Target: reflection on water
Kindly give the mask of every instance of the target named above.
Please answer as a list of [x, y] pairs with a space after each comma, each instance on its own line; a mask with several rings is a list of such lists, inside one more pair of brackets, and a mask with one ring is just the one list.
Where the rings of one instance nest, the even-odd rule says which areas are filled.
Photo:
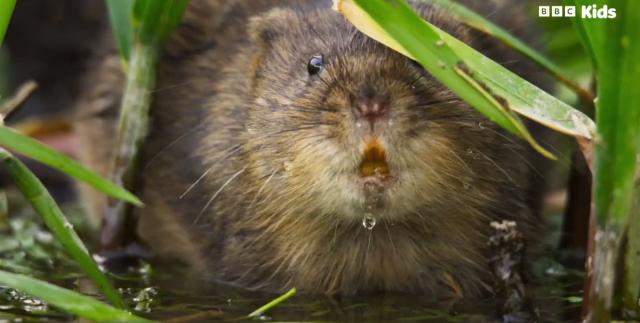
[[[496, 310], [496, 300], [490, 297], [479, 301], [469, 302], [439, 301], [414, 295], [394, 293], [375, 293], [350, 297], [337, 297], [298, 295], [281, 304], [269, 313], [261, 317], [262, 320], [277, 321], [317, 322], [321, 321], [350, 322], [427, 321], [436, 322], [499, 322]], [[250, 291], [205, 281], [196, 277], [185, 277], [185, 272], [177, 268], [160, 273], [156, 272], [145, 279], [120, 280], [120, 286], [129, 290], [128, 298], [132, 303], [132, 307], [144, 309], [142, 314], [152, 318], [165, 320], [172, 317], [175, 322], [193, 321], [197, 322], [238, 320], [279, 295]], [[545, 258], [534, 264], [531, 268], [534, 283], [530, 289], [541, 322], [574, 322], [579, 318], [582, 281], [582, 273], [566, 269], [550, 259]], [[141, 298], [140, 291], [149, 290], [150, 286], [154, 293]], [[136, 303], [133, 298], [142, 299], [143, 307]], [[146, 280], [147, 284], [140, 284]]]
[[[163, 265], [147, 266], [138, 266], [134, 273], [111, 276], [133, 310], [141, 316], [171, 322], [211, 322], [243, 320], [250, 313], [279, 295], [244, 290], [202, 279], [180, 268]], [[439, 322], [498, 322], [496, 300], [491, 298], [470, 302], [438, 301], [419, 296], [394, 293], [377, 293], [344, 298], [321, 296], [296, 295], [259, 318], [266, 321], [341, 322], [379, 322], [402, 321]], [[0, 251], [0, 269], [31, 275], [70, 289], [78, 290], [93, 296], [99, 295], [95, 289], [38, 221], [26, 221], [24, 217], [14, 217], [0, 222]], [[558, 259], [555, 239], [550, 239], [545, 248], [537, 253], [548, 257], [539, 258], [529, 266], [529, 292], [541, 322], [574, 322], [579, 320], [583, 272], [567, 269], [552, 259]], [[73, 320], [71, 316], [59, 312], [46, 303], [12, 289], [0, 287], [0, 322], [56, 322]], [[365, 219], [363, 226], [373, 228], [376, 222]]]
[[[118, 276], [115, 281], [132, 309], [141, 316], [171, 322], [212, 322], [246, 320], [246, 315], [279, 295], [249, 291], [192, 277], [185, 277], [186, 272], [178, 268], [166, 269], [162, 272], [152, 271]], [[371, 322], [410, 321], [431, 322], [500, 322], [496, 313], [496, 300], [490, 297], [474, 302], [437, 301], [414, 295], [394, 293], [377, 293], [344, 298], [320, 296], [297, 295], [257, 319], [266, 321], [327, 322]], [[535, 275], [534, 284], [530, 289], [541, 322], [574, 322], [580, 317], [582, 274], [566, 269], [548, 259], [543, 259], [531, 268]], [[72, 320], [70, 316], [62, 314], [38, 300], [22, 294], [14, 290], [0, 288], [0, 321], [63, 321]], [[95, 296], [95, 291], [81, 286], [89, 285], [85, 279], [66, 279], [54, 282], [73, 289], [81, 288], [84, 292]]]

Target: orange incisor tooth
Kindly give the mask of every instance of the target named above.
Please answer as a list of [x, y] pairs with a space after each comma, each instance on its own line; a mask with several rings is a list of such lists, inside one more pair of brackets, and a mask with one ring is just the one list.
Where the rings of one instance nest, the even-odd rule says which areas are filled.
[[385, 151], [381, 143], [376, 139], [370, 139], [366, 144], [364, 151], [364, 154], [362, 162], [360, 166], [361, 176], [365, 177], [372, 176], [381, 176], [389, 174], [388, 164], [387, 164], [385, 155]]

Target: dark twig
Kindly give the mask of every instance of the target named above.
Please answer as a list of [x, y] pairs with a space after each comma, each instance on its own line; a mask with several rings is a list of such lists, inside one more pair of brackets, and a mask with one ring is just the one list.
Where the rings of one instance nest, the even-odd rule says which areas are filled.
[[16, 111], [29, 97], [38, 87], [37, 82], [30, 80], [20, 86], [16, 92], [13, 97], [4, 102], [0, 108], [0, 121], [7, 118], [12, 113]]

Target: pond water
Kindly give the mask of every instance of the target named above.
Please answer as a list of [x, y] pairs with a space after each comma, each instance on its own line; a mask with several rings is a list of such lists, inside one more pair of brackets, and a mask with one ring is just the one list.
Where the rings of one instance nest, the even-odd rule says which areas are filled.
[[[201, 281], [196, 277], [185, 277], [185, 272], [177, 268], [145, 264], [126, 274], [111, 276], [136, 314], [144, 317], [171, 322], [269, 321], [274, 322], [386, 322], [394, 321], [445, 322], [502, 322], [497, 310], [499, 302], [492, 298], [471, 302], [435, 301], [421, 296], [392, 293], [363, 295], [340, 298], [336, 297], [295, 295], [265, 314], [253, 319], [245, 318], [248, 314], [280, 295], [249, 291], [214, 283]], [[10, 218], [0, 219], [0, 269], [31, 275], [86, 294], [99, 297], [94, 287], [65, 254], [55, 240], [26, 208]], [[539, 322], [576, 322], [580, 316], [583, 276], [583, 272], [565, 268], [556, 261], [559, 257], [552, 234], [549, 242], [542, 245], [537, 253], [543, 255], [528, 267], [530, 280], [527, 289]], [[72, 316], [63, 313], [36, 299], [12, 289], [0, 287], [0, 322], [53, 322], [74, 320]], [[76, 218], [80, 210], [67, 207], [65, 211], [72, 219]], [[80, 222], [76, 227], [82, 227]]]
[[[345, 298], [317, 297], [298, 295], [281, 304], [261, 319], [275, 321], [317, 322], [321, 321], [342, 322], [379, 322], [400, 321], [463, 322], [485, 322], [500, 321], [496, 311], [496, 300], [490, 298], [470, 303], [438, 302], [416, 295], [382, 293]], [[190, 316], [197, 318], [193, 322], [206, 320], [197, 314], [208, 311], [213, 315], [209, 320], [235, 320], [240, 319], [278, 295], [250, 292], [219, 285], [195, 293], [182, 289], [184, 281], [180, 276], [169, 274], [159, 278], [155, 283], [162, 287], [155, 290], [157, 303], [151, 305], [150, 317], [165, 319], [169, 317], [180, 317], [179, 322]], [[582, 282], [580, 273], [568, 273], [556, 265], [551, 265], [552, 270], [547, 270], [546, 277], [540, 277], [530, 290], [540, 322], [575, 322], [579, 315], [581, 303], [579, 298]]]

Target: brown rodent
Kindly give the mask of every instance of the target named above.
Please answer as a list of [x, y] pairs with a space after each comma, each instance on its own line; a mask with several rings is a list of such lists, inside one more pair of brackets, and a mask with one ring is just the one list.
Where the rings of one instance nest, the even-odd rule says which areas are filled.
[[[278, 292], [293, 287], [307, 293], [351, 294], [361, 291], [392, 291], [413, 292], [438, 297], [452, 295], [476, 298], [490, 290], [491, 280], [485, 247], [493, 220], [514, 219], [525, 234], [530, 233], [537, 221], [538, 183], [532, 164], [536, 157], [528, 147], [465, 104], [414, 62], [364, 36], [331, 8], [331, 1], [235, 1], [229, 6], [212, 7], [223, 2], [194, 0], [180, 29], [167, 48], [159, 68], [158, 85], [153, 94], [153, 122], [144, 153], [141, 181], [138, 192], [147, 206], [139, 211], [138, 233], [157, 257], [182, 260], [203, 276], [244, 287]], [[81, 137], [85, 142], [85, 161], [107, 173], [104, 161], [114, 135], [112, 119], [122, 85], [117, 58], [113, 57], [101, 66], [90, 97], [100, 97], [84, 108], [100, 114], [80, 123]], [[519, 57], [443, 12], [423, 3], [414, 6], [424, 18], [501, 62], [511, 62]], [[510, 67], [530, 79], [536, 73], [528, 63], [519, 60]], [[100, 210], [104, 201], [94, 199]], [[495, 14], [497, 20], [509, 15]]]

